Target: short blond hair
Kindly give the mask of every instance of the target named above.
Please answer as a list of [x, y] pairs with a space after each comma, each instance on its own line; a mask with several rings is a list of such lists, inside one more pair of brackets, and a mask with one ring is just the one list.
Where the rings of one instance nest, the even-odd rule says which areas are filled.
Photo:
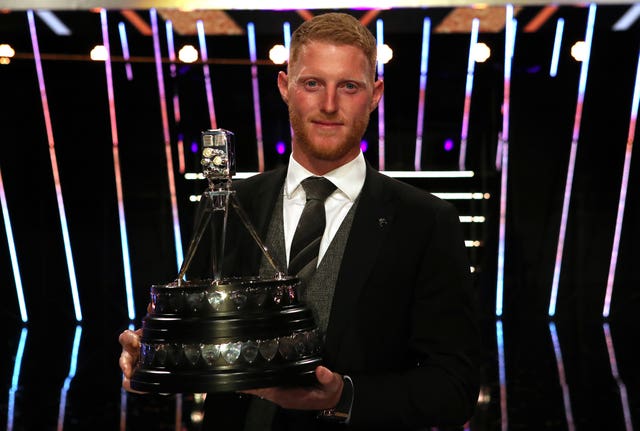
[[372, 33], [359, 21], [354, 17], [348, 14], [342, 13], [328, 13], [316, 16], [300, 25], [292, 34], [290, 46], [290, 56], [289, 63], [295, 63], [299, 56], [301, 48], [313, 41], [317, 41], [329, 43], [337, 45], [350, 45], [359, 48], [365, 55], [369, 63], [375, 79], [377, 54], [376, 40]]

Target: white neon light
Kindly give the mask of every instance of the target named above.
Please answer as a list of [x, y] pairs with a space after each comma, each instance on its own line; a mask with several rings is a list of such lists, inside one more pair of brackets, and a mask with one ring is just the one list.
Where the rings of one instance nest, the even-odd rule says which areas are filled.
[[8, 248], [9, 248], [10, 257], [15, 286], [22, 322], [26, 323], [28, 318], [22, 283], [13, 233], [10, 218], [1, 171], [0, 172], [0, 202]]
[[567, 382], [561, 348], [558, 337], [555, 324], [554, 322], [550, 322], [549, 325], [556, 362], [558, 372], [559, 382], [562, 390], [563, 402], [565, 413], [565, 418], [567, 423], [567, 427], [569, 431], [575, 430], [575, 425], [572, 412], [569, 387]]
[[500, 206], [498, 244], [496, 299], [496, 315], [501, 316], [503, 312], [504, 273], [506, 230], [508, 175], [509, 137], [510, 99], [511, 70], [514, 52], [516, 29], [516, 22], [513, 18], [513, 5], [509, 4], [506, 8], [505, 47], [504, 72], [503, 85], [503, 114], [502, 129], [499, 139], [499, 153], [501, 157], [499, 165], [501, 171], [500, 194]]
[[67, 396], [70, 385], [75, 375], [77, 368], [77, 360], [82, 331], [82, 327], [78, 324], [76, 327], [71, 355], [69, 372], [63, 384], [61, 391], [58, 418], [57, 430], [62, 431], [64, 427], [64, 422], [66, 407]]
[[[128, 81], [133, 81], [133, 76], [132, 67], [130, 61], [130, 56], [128, 44], [128, 40], [126, 31], [126, 27], [124, 22], [119, 22], [118, 27], [121, 45], [123, 53], [123, 57], [125, 60], [125, 70]], [[110, 51], [108, 48], [109, 54], [110, 56]]]
[[57, 203], [67, 265], [76, 320], [79, 322], [82, 320], [82, 315], [75, 272], [63, 198], [55, 148], [55, 141], [53, 135], [51, 118], [45, 84], [34, 16], [33, 10], [27, 12], [37, 74], [48, 142], [50, 159], [56, 194]]
[[629, 128], [625, 153], [625, 157], [622, 177], [619, 198], [611, 257], [607, 281], [607, 285], [603, 310], [603, 317], [608, 317], [610, 313], [610, 307], [615, 277], [621, 235], [625, 209], [633, 148], [638, 110], [640, 99], [640, 53], [639, 51], [636, 73]]
[[115, 179], [120, 237], [127, 303], [128, 316], [131, 321], [135, 318], [134, 296], [132, 282], [128, 241], [122, 184], [120, 165], [119, 148], [119, 140], [116, 113], [112, 69], [107, 13], [105, 9], [101, 9], [100, 12], [103, 42], [108, 54], [105, 63], [105, 69], [109, 109], [112, 144], [112, 153], [114, 165], [114, 175]]
[[7, 431], [13, 431], [14, 418], [15, 414], [15, 397], [18, 390], [18, 386], [24, 352], [28, 331], [26, 327], [22, 327], [20, 338], [18, 345], [14, 362], [11, 386], [9, 390], [7, 408]]
[[162, 60], [160, 49], [159, 35], [157, 19], [157, 10], [152, 8], [150, 12], [151, 19], [155, 61], [161, 111], [165, 149], [165, 154], [167, 162], [167, 173], [171, 204], [177, 267], [179, 272], [183, 259], [183, 252], [180, 228], [179, 216], [177, 202], [177, 196], [175, 183], [173, 159], [170, 142], [168, 114], [167, 112], [165, 87]]
[[463, 223], [483, 223], [486, 221], [484, 216], [459, 216], [460, 221]]
[[56, 35], [61, 36], [68, 36], [72, 34], [71, 30], [52, 12], [49, 10], [37, 10], [36, 14]]
[[582, 64], [578, 92], [578, 97], [574, 122], [570, 156], [565, 187], [562, 213], [558, 240], [551, 295], [548, 314], [554, 317], [556, 310], [556, 306], [559, 283], [568, 216], [578, 143], [582, 113], [583, 104], [592, 44], [593, 30], [595, 20], [596, 4], [592, 3], [589, 7], [585, 40], [587, 47], [587, 55]]
[[207, 63], [208, 59], [207, 47], [205, 34], [203, 20], [198, 20], [196, 24], [200, 49], [200, 53], [202, 62], [205, 88], [207, 99], [207, 104], [209, 112], [210, 122], [210, 126], [213, 130], [217, 128], [217, 122], [213, 97], [209, 63]]
[[559, 59], [561, 48], [563, 31], [564, 27], [564, 18], [558, 18], [557, 22], [555, 34], [553, 50], [549, 73], [551, 77], [555, 77], [557, 74]]
[[251, 66], [252, 88], [254, 116], [257, 144], [258, 162], [258, 170], [263, 173], [264, 169], [264, 160], [263, 137], [260, 103], [258, 77], [258, 70], [256, 62], [257, 61], [256, 46], [255, 28], [253, 23], [247, 23], [247, 29]]
[[424, 115], [425, 103], [425, 96], [427, 81], [430, 38], [430, 20], [427, 16], [423, 21], [422, 40], [421, 59], [420, 74], [419, 91], [418, 112], [416, 138], [415, 154], [414, 161], [414, 167], [416, 171], [421, 171], [421, 165], [423, 142]]
[[463, 116], [461, 136], [461, 140], [459, 158], [459, 170], [465, 170], [466, 162], [466, 155], [468, 131], [470, 106], [471, 102], [475, 64], [473, 56], [478, 37], [479, 25], [479, 19], [475, 17], [472, 21], [472, 25], [467, 70]]
[[[378, 170], [385, 170], [385, 133], [384, 92], [379, 101], [377, 109], [378, 111]], [[377, 49], [380, 50], [384, 44], [384, 28], [382, 19], [378, 19], [376, 22], [376, 31]], [[381, 61], [377, 61], [377, 67], [378, 79], [383, 80], [384, 78], [384, 63]]]
[[629, 8], [617, 22], [613, 25], [612, 30], [617, 31], [625, 31], [629, 29], [633, 25], [640, 15], [640, 4], [634, 4]]

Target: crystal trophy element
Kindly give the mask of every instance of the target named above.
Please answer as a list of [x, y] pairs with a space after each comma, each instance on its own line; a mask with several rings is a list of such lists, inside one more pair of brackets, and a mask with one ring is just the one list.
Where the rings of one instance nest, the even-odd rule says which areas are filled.
[[[221, 128], [202, 131], [202, 168], [209, 187], [201, 196], [203, 208], [194, 228], [194, 233], [176, 280], [167, 284], [153, 285], [150, 290], [150, 305], [147, 315], [143, 318], [140, 357], [131, 381], [133, 390], [148, 392], [173, 393], [227, 392], [263, 387], [289, 385], [309, 385], [316, 382], [314, 370], [321, 362], [322, 342], [311, 311], [298, 301], [299, 279], [285, 275], [279, 268], [242, 209], [230, 184], [235, 171], [234, 134]], [[227, 221], [229, 214], [238, 216], [275, 272], [274, 278], [252, 277], [222, 277], [222, 271]], [[212, 231], [212, 279], [186, 281], [185, 276], [207, 227]]]

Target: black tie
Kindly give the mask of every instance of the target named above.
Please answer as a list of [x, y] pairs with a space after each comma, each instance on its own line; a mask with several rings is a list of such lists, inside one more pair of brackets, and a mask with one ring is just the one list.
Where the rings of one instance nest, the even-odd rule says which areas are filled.
[[319, 246], [324, 232], [326, 221], [324, 202], [329, 195], [337, 188], [331, 181], [323, 177], [309, 177], [300, 182], [306, 193], [306, 202], [295, 232], [291, 245], [288, 271], [290, 275], [309, 274], [313, 272], [317, 266]]

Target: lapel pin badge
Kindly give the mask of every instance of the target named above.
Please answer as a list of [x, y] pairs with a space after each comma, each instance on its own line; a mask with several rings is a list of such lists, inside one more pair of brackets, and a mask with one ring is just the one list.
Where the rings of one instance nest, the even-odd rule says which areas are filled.
[[388, 223], [386, 218], [383, 217], [378, 219], [379, 226], [382, 228], [388, 224], [386, 223]]

